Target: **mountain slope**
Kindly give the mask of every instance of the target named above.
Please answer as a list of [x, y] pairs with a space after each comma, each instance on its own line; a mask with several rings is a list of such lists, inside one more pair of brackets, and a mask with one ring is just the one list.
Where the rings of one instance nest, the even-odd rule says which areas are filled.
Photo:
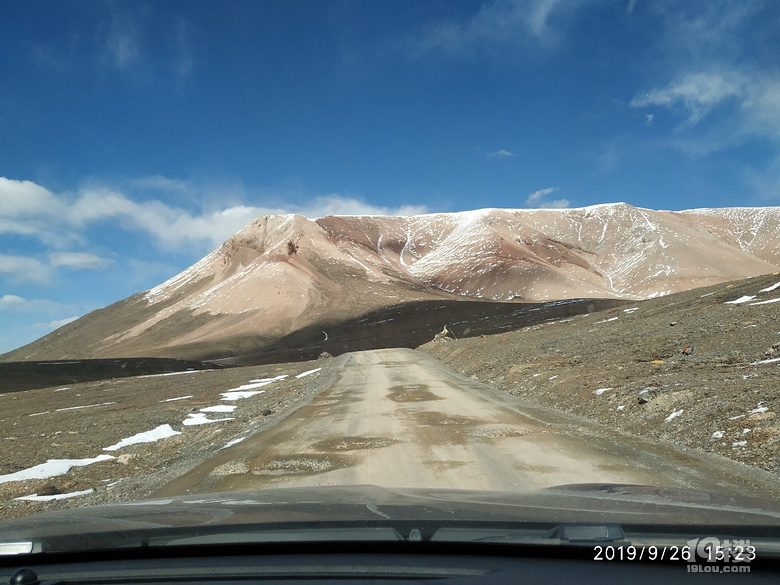
[[579, 298], [641, 299], [776, 271], [780, 262], [780, 208], [716, 209], [679, 212], [643, 210], [622, 203], [563, 210], [511, 210], [493, 209], [406, 217], [340, 216], [310, 220], [298, 215], [261, 216], [196, 264], [157, 287], [89, 314], [22, 348], [0, 357], [5, 360], [25, 360], [146, 356], [206, 359], [254, 353], [299, 329], [342, 322], [388, 306], [429, 300], [542, 301]]

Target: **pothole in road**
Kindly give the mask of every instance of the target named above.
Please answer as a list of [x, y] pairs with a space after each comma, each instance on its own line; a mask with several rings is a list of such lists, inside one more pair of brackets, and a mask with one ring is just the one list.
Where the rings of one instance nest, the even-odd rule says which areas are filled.
[[397, 440], [393, 439], [378, 437], [369, 437], [353, 436], [324, 440], [319, 442], [314, 445], [316, 449], [324, 451], [344, 451], [379, 448], [390, 446], [398, 442]]
[[397, 402], [413, 402], [424, 401], [441, 400], [442, 398], [429, 390], [427, 384], [405, 384], [388, 387], [390, 391], [387, 395], [388, 398]]
[[343, 459], [314, 454], [306, 454], [308, 455], [285, 457], [278, 457], [271, 460], [261, 467], [250, 471], [254, 475], [277, 475], [300, 474], [319, 473], [341, 468], [346, 467], [350, 464]]
[[412, 414], [415, 416], [421, 424], [433, 426], [438, 425], [445, 425], [457, 427], [463, 427], [476, 424], [475, 420], [467, 417], [453, 416], [449, 416], [443, 413], [436, 411], [427, 411]]

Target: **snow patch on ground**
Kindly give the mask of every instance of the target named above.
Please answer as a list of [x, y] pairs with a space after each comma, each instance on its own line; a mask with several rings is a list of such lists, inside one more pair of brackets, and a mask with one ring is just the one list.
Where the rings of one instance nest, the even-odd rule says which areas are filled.
[[680, 409], [682, 410], [675, 411], [668, 416], [664, 421], [664, 422], [668, 422], [681, 415], [684, 411], [684, 409]]
[[780, 282], [766, 288], [760, 290], [759, 292], [770, 292], [779, 288], [780, 288]]
[[19, 471], [13, 473], [0, 476], [0, 484], [13, 481], [20, 481], [30, 479], [45, 479], [62, 475], [68, 473], [72, 467], [90, 465], [97, 462], [114, 459], [113, 456], [103, 454], [93, 458], [77, 459], [51, 459], [44, 463]]
[[90, 489], [79, 491], [60, 494], [40, 496], [36, 494], [15, 498], [16, 500], [37, 501], [47, 501], [68, 499], [93, 493], [95, 489], [89, 488]]
[[113, 445], [102, 449], [108, 451], [114, 451], [130, 445], [142, 443], [153, 442], [176, 435], [181, 434], [181, 431], [176, 431], [168, 424], [163, 424], [149, 431], [139, 433], [130, 437], [124, 439]]
[[763, 301], [759, 301], [754, 303], [750, 303], [750, 306], [754, 306], [761, 305], [769, 304], [777, 302], [780, 302], [780, 298], [773, 298], [775, 299], [771, 299]]
[[152, 374], [136, 376], [136, 378], [145, 378], [158, 377], [179, 375], [186, 374], [191, 374], [204, 371], [211, 371], [209, 370], [196, 370], [192, 369], [192, 370], [181, 371]]
[[218, 450], [222, 450], [244, 441], [247, 437], [242, 437], [235, 439], [227, 443], [222, 447]]
[[206, 416], [206, 413], [199, 412], [197, 413], [192, 413], [188, 415], [188, 418], [181, 422], [186, 426], [194, 426], [213, 423], [234, 420], [234, 418], [230, 418], [210, 419]]
[[723, 304], [740, 304], [754, 300], [757, 298], [755, 295], [745, 295], [735, 300], [723, 302], [725, 303]]
[[323, 368], [317, 368], [315, 369], [303, 372], [295, 376], [296, 379], [299, 379], [317, 372], [321, 370]]
[[606, 388], [601, 388], [594, 391], [594, 394], [599, 395], [601, 395], [608, 391], [612, 390], [612, 388], [608, 387]]
[[207, 407], [200, 409], [200, 412], [232, 412], [238, 407], [235, 405], [216, 405], [214, 406]]

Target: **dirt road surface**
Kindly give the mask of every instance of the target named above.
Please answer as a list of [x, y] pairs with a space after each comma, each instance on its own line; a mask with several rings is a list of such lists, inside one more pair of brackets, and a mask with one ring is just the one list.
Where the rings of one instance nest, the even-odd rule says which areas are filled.
[[719, 457], [630, 436], [575, 416], [535, 405], [458, 374], [423, 352], [405, 349], [386, 349], [349, 353], [336, 359], [342, 363], [337, 381], [275, 427], [228, 448], [156, 491], [154, 497], [272, 487], [360, 484], [372, 484], [390, 487], [442, 487], [458, 489], [525, 490], [571, 483], [633, 483], [686, 488], [740, 495], [777, 496], [778, 484], [769, 474]]

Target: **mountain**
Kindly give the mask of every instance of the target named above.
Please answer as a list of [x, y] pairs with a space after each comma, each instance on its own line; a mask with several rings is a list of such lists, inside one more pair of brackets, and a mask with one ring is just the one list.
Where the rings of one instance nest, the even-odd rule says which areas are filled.
[[523, 303], [582, 298], [643, 299], [776, 271], [780, 265], [780, 208], [731, 208], [682, 211], [653, 211], [621, 203], [562, 210], [517, 210], [493, 209], [403, 217], [371, 216], [332, 216], [310, 220], [298, 215], [260, 216], [205, 258], [157, 287], [91, 313], [26, 346], [0, 356], [4, 361], [138, 356], [206, 359], [253, 354], [301, 329], [335, 325], [389, 307], [424, 301], [456, 302], [462, 300]]

